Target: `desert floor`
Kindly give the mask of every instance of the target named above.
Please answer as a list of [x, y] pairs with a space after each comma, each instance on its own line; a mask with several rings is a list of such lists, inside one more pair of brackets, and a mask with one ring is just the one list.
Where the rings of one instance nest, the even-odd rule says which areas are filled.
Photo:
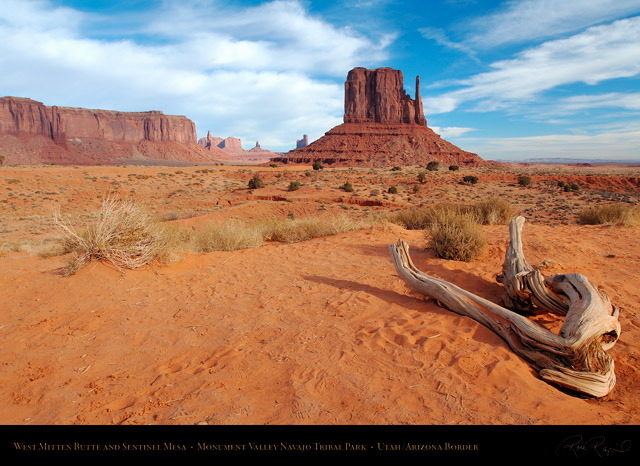
[[[379, 425], [492, 425], [639, 424], [640, 290], [640, 244], [636, 227], [578, 225], [575, 215], [585, 206], [611, 202], [639, 203], [640, 167], [619, 167], [515, 166], [430, 172], [424, 185], [417, 182], [418, 167], [399, 170], [328, 168], [316, 172], [307, 167], [48, 167], [0, 167], [0, 423], [15, 425], [126, 424]], [[439, 277], [498, 303], [503, 290], [495, 278], [500, 271], [508, 241], [507, 225], [483, 225], [490, 246], [480, 258], [469, 263], [436, 259], [424, 232], [379, 222], [358, 230], [291, 244], [269, 243], [257, 248], [228, 252], [184, 253], [178, 262], [122, 272], [109, 264], [92, 262], [72, 276], [63, 276], [64, 257], [42, 254], [60, 235], [52, 219], [55, 208], [78, 225], [93, 220], [106, 194], [135, 199], [168, 221], [196, 228], [205, 220], [284, 218], [343, 212], [360, 219], [382, 212], [446, 201], [465, 203], [498, 196], [508, 200], [527, 219], [523, 233], [526, 259], [546, 274], [578, 272], [603, 289], [620, 309], [621, 337], [611, 351], [618, 381], [613, 391], [601, 400], [577, 396], [547, 384], [494, 333], [469, 318], [461, 317], [410, 290], [397, 275], [386, 247], [401, 237], [410, 244], [414, 263], [425, 273]], [[258, 173], [266, 187], [249, 192], [246, 182]], [[559, 180], [578, 183], [580, 191], [566, 193], [556, 185]], [[536, 321], [557, 330], [558, 320], [541, 314]], [[468, 173], [479, 177], [476, 186], [459, 183]], [[531, 186], [521, 187], [517, 181], [520, 174], [531, 176]], [[346, 181], [353, 183], [354, 193], [338, 189]], [[301, 181], [301, 189], [287, 191], [290, 181]], [[398, 186], [398, 195], [386, 192], [390, 185]]]

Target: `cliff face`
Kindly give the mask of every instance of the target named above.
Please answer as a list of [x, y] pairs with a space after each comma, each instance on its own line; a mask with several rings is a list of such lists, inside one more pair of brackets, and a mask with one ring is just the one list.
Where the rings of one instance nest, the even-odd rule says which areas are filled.
[[411, 99], [404, 89], [402, 71], [389, 68], [381, 68], [373, 70], [362, 68], [355, 68], [348, 73], [345, 85], [345, 106], [344, 123], [351, 123], [412, 124], [427, 125], [423, 113], [421, 99], [419, 92], [419, 76], [416, 80], [416, 99]]
[[1, 97], [0, 102], [0, 145], [8, 154], [8, 163], [109, 163], [113, 159], [121, 160], [150, 158], [162, 160], [193, 162], [213, 161], [214, 157], [196, 145], [197, 141], [195, 123], [183, 116], [166, 115], [159, 111], [139, 112], [123, 112], [51, 106], [27, 98]]
[[417, 76], [415, 100], [404, 91], [402, 71], [386, 68], [374, 69], [356, 68], [348, 73], [345, 85], [345, 104], [344, 123], [333, 128], [322, 137], [305, 147], [298, 148], [275, 160], [280, 162], [305, 163], [315, 160], [349, 165], [372, 166], [403, 165], [423, 165], [433, 160], [465, 166], [478, 166], [488, 164], [475, 154], [465, 151], [443, 139], [426, 125], [420, 93], [420, 82]]
[[137, 112], [122, 112], [53, 106], [49, 107], [40, 102], [25, 98], [3, 97], [0, 101], [0, 133], [47, 136], [53, 140], [61, 142], [73, 138], [93, 138], [117, 142], [138, 142], [142, 141], [161, 142], [196, 143], [196, 134], [195, 123], [183, 116], [164, 115], [161, 111]]

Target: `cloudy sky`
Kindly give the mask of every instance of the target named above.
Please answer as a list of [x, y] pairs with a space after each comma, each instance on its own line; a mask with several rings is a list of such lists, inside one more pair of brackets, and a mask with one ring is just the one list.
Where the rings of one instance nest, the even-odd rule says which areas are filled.
[[349, 70], [358, 66], [373, 68], [385, 66], [403, 70], [406, 90], [412, 95], [416, 76], [420, 74], [422, 96], [428, 125], [451, 142], [486, 159], [511, 160], [546, 157], [640, 160], [640, 0], [421, 0], [411, 1], [389, 0], [178, 0], [155, 1], [147, 0], [0, 0], [0, 95], [27, 97], [52, 105], [131, 111], [161, 110], [166, 113], [184, 115], [195, 122], [199, 138], [209, 131], [215, 136], [241, 138], [247, 150], [259, 139], [261, 146], [276, 151], [289, 151], [304, 133], [313, 141], [342, 121], [344, 81]]

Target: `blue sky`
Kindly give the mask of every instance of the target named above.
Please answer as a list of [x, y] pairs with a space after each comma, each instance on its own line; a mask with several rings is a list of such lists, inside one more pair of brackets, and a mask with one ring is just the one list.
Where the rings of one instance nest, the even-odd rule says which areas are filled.
[[264, 1], [182, 0], [178, 1], [0, 0], [0, 94], [27, 97], [52, 105], [131, 111], [161, 110], [166, 113], [184, 115], [194, 121], [200, 138], [210, 130], [215, 137], [240, 137], [246, 150], [259, 139], [261, 146], [276, 151], [289, 151], [305, 133], [314, 141], [343, 120], [344, 82], [349, 69], [359, 66], [374, 68], [385, 66], [403, 70], [407, 92], [414, 93], [415, 76], [419, 74], [427, 124], [447, 140], [486, 159], [509, 160], [550, 157], [623, 160], [640, 160], [640, 0], [434, 0], [412, 1], [380, 0], [286, 0]]

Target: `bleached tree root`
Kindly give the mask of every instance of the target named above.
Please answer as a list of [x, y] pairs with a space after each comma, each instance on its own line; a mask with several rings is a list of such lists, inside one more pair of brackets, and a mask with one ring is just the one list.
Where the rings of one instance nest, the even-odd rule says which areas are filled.
[[[615, 386], [614, 361], [606, 351], [612, 347], [619, 337], [621, 329], [618, 320], [618, 309], [611, 304], [606, 294], [599, 291], [582, 276], [577, 274], [555, 275], [544, 280], [537, 270], [539, 278], [523, 265], [517, 266], [533, 277], [534, 291], [544, 285], [543, 289], [520, 300], [521, 304], [532, 296], [531, 303], [549, 310], [553, 305], [555, 312], [561, 312], [564, 307], [566, 316], [559, 335], [555, 334], [518, 313], [496, 304], [443, 280], [425, 274], [417, 269], [410, 258], [408, 245], [401, 239], [397, 243], [388, 246], [398, 274], [410, 287], [436, 300], [449, 310], [473, 319], [489, 328], [505, 340], [514, 352], [527, 361], [537, 370], [543, 380], [593, 397], [602, 397], [608, 394]], [[515, 262], [526, 264], [522, 255], [522, 246], [519, 242], [520, 257]], [[538, 296], [551, 296], [552, 306], [547, 306], [547, 301]], [[532, 289], [528, 286], [521, 286], [521, 290]], [[508, 249], [507, 254], [508, 261], [511, 254]]]

